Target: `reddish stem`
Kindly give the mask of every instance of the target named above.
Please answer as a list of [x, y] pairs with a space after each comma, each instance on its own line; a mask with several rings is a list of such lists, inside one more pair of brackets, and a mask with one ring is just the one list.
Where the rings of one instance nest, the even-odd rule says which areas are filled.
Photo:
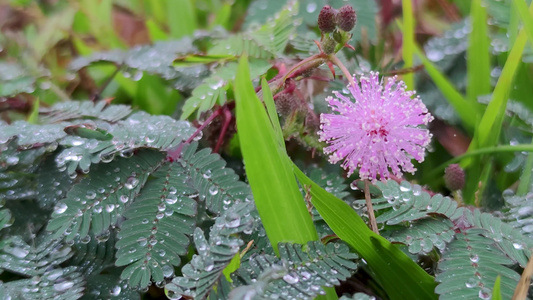
[[219, 108], [205, 120], [189, 138], [184, 142], [180, 143], [178, 147], [174, 149], [171, 149], [167, 151], [167, 158], [169, 161], [173, 161], [178, 160], [180, 156], [184, 145], [189, 144], [192, 142], [195, 137], [199, 135], [202, 130], [206, 127], [218, 116], [222, 113], [223, 106]]
[[224, 139], [224, 137], [231, 122], [232, 117], [231, 112], [227, 107], [223, 107], [223, 114], [224, 122], [220, 132], [218, 140], [213, 152], [218, 153], [221, 146], [222, 146]]

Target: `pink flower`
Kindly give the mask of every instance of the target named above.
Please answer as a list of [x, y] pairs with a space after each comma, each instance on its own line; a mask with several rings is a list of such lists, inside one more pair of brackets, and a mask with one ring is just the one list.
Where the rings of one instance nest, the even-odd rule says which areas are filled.
[[381, 180], [388, 179], [391, 173], [400, 178], [402, 171], [414, 173], [415, 169], [411, 161], [412, 157], [421, 163], [424, 159], [425, 150], [430, 142], [432, 136], [427, 129], [418, 127], [422, 125], [427, 125], [433, 118], [418, 96], [413, 99], [414, 91], [406, 91], [404, 81], [397, 82], [395, 77], [380, 81], [377, 73], [370, 73], [369, 77], [361, 76], [359, 82], [354, 75], [355, 86], [348, 84], [348, 89], [351, 93], [355, 101], [334, 91], [335, 97], [330, 96], [325, 99], [336, 114], [322, 114], [320, 119], [321, 123], [319, 134], [321, 141], [325, 141], [330, 145], [323, 150], [327, 154], [331, 154], [329, 158], [330, 163], [336, 163], [344, 159], [341, 166], [348, 171], [348, 177], [358, 168], [360, 178], [375, 181], [378, 174]]

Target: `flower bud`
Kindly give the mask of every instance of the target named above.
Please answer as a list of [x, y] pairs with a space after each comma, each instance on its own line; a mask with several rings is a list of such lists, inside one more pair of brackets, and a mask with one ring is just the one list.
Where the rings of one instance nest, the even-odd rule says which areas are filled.
[[321, 10], [318, 17], [318, 26], [320, 30], [324, 33], [328, 33], [333, 32], [333, 31], [336, 27], [335, 20], [336, 20], [337, 10], [333, 9], [330, 5], [325, 5]]
[[288, 93], [281, 93], [276, 97], [276, 101], [275, 102], [277, 110], [280, 115], [285, 117], [289, 115], [294, 111], [300, 108], [296, 98], [290, 94]]
[[352, 6], [348, 5], [344, 5], [346, 6], [341, 7], [338, 12], [335, 19], [338, 27], [340, 29], [347, 32], [351, 31], [354, 27], [356, 23], [356, 13]]
[[445, 169], [445, 173], [444, 178], [446, 186], [449, 190], [454, 191], [459, 190], [463, 188], [465, 183], [465, 173], [463, 169], [457, 164], [451, 164]]
[[326, 37], [321, 43], [322, 49], [325, 54], [331, 54], [335, 52], [335, 47], [337, 44], [337, 43], [334, 39], [330, 37]]

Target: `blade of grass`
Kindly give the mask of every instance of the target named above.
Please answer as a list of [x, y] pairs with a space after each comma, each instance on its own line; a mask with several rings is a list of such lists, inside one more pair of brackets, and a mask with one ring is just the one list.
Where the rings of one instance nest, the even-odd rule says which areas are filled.
[[[489, 147], [497, 145], [499, 138], [505, 114], [507, 104], [513, 85], [513, 81], [519, 67], [527, 40], [526, 32], [531, 33], [530, 37], [533, 39], [533, 23], [530, 16], [533, 15], [533, 3], [529, 9], [529, 15], [525, 17], [526, 11], [520, 12], [520, 6], [516, 6], [522, 19], [526, 19], [523, 30], [521, 29], [509, 53], [501, 74], [494, 89], [491, 99], [479, 123], [476, 127], [473, 139], [468, 149], [468, 153], [476, 149]], [[482, 177], [481, 162], [483, 157], [476, 157], [473, 159], [468, 159], [461, 162], [462, 166], [469, 167], [467, 171], [467, 180], [464, 191], [464, 200], [466, 204], [473, 204], [475, 199], [475, 194], [479, 185], [484, 189], [487, 185], [490, 178], [486, 176]], [[491, 173], [485, 168], [482, 173]]]
[[469, 36], [469, 45], [467, 51], [467, 92], [468, 100], [475, 106], [481, 106], [477, 101], [478, 96], [490, 94], [491, 90], [491, 84], [490, 69], [491, 65], [490, 60], [490, 43], [488, 35], [488, 30], [487, 15], [485, 7], [482, 4], [482, 0], [472, 0], [471, 11], [472, 30]]
[[490, 154], [506, 152], [533, 152], [533, 144], [520, 144], [516, 145], [503, 145], [492, 147], [483, 148], [469, 151], [460, 156], [455, 157], [447, 161], [439, 166], [435, 168], [429, 173], [426, 176], [431, 179], [442, 175], [444, 170], [448, 165], [459, 162], [467, 158], [470, 158], [476, 156], [481, 156], [486, 154]]
[[428, 274], [404, 253], [385, 239], [371, 231], [357, 213], [347, 204], [326, 191], [306, 176], [297, 166], [293, 164], [293, 169], [299, 181], [304, 185], [311, 186], [312, 203], [317, 210], [336, 235], [351, 246], [367, 263], [375, 275], [375, 279], [381, 284], [386, 291], [390, 299], [436, 299], [437, 296], [434, 291], [436, 284], [433, 277]]
[[[413, 15], [413, 9], [411, 0], [402, 0], [403, 25], [402, 30], [403, 41], [402, 42], [402, 57], [404, 61], [404, 68], [413, 68], [413, 59], [415, 48], [415, 19]], [[408, 73], [403, 76], [403, 80], [409, 89], [415, 89], [414, 82], [414, 73]]]
[[[520, 177], [520, 181], [516, 194], [520, 196], [526, 195], [529, 191], [532, 183], [533, 161], [533, 153], [529, 153], [525, 164]], [[533, 140], [532, 142], [532, 147], [533, 145]]]
[[524, 23], [524, 28], [520, 30], [519, 34], [510, 52], [494, 90], [491, 100], [477, 128], [478, 129], [471, 144], [469, 149], [485, 147], [496, 145], [499, 138], [509, 94], [512, 88], [513, 79], [521, 60], [527, 39], [526, 32], [531, 33], [530, 38], [533, 42], [533, 22], [530, 22], [533, 14], [533, 5], [530, 5], [528, 18], [524, 18], [523, 13], [518, 9], [522, 19], [530, 20]]
[[502, 300], [501, 291], [501, 277], [502, 276], [498, 275], [495, 281], [492, 293], [492, 300]]
[[184, 36], [191, 35], [198, 27], [195, 8], [191, 0], [167, 0], [167, 13], [168, 23], [170, 30], [170, 35], [174, 38], [180, 38]]
[[246, 169], [246, 173], [254, 196], [255, 203], [268, 237], [276, 253], [278, 253], [277, 245], [281, 242], [287, 242], [304, 244], [309, 241], [319, 239], [299, 189], [284, 149], [280, 149], [277, 137], [263, 105], [255, 93], [250, 77], [248, 61], [246, 56], [242, 56], [239, 62], [238, 70], [235, 81], [236, 115], [239, 140]]
[[453, 85], [422, 52], [417, 46], [415, 50], [418, 56], [421, 60], [428, 74], [449, 103], [450, 103], [458, 114], [461, 120], [463, 125], [469, 132], [473, 132], [476, 125], [476, 120], [472, 116], [472, 112], [475, 111], [475, 107], [461, 95]]

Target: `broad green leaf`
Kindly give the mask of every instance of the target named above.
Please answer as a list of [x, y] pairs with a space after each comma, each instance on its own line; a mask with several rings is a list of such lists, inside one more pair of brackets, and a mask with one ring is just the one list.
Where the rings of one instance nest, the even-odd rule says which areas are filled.
[[309, 241], [317, 240], [318, 236], [306, 207], [284, 149], [278, 148], [278, 139], [274, 132], [270, 121], [263, 105], [255, 93], [250, 77], [247, 55], [243, 55], [240, 60], [235, 82], [235, 92], [237, 116], [237, 123], [240, 145], [246, 169], [246, 174], [252, 190], [257, 208], [268, 237], [277, 254], [278, 252], [277, 245], [281, 242], [298, 243], [303, 244]]
[[376, 278], [386, 291], [390, 299], [436, 299], [437, 297], [434, 291], [436, 284], [433, 278], [414, 262], [404, 253], [382, 237], [372, 232], [357, 213], [347, 204], [326, 191], [311, 180], [294, 164], [293, 169], [298, 179], [302, 184], [311, 186], [312, 203], [326, 222], [339, 238], [348, 243], [368, 264]]

